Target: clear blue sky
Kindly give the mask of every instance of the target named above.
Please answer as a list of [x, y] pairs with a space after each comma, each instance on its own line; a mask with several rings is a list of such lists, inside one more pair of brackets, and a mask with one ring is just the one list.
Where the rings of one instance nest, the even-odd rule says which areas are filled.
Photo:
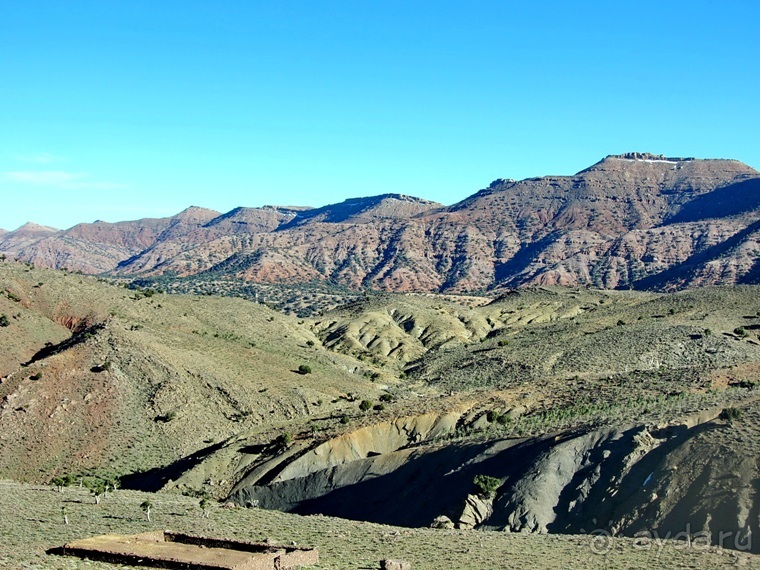
[[61, 228], [96, 219], [111, 221], [171, 215], [192, 204], [227, 212], [232, 207], [272, 204], [324, 205], [351, 197], [392, 192], [411, 194], [451, 205], [500, 177], [521, 178], [550, 174], [572, 174], [608, 154], [635, 150], [682, 156], [736, 158], [760, 169], [760, 2], [753, 0], [700, 1], [467, 1], [111, 0], [0, 0], [0, 228], [13, 229], [28, 220]]

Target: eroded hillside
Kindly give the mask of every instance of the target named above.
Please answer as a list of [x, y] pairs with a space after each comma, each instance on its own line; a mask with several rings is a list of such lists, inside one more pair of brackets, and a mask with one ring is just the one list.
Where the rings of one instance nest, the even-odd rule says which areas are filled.
[[37, 269], [7, 261], [0, 264], [0, 342], [3, 348], [0, 418], [2, 449], [0, 472], [5, 477], [42, 483], [59, 474], [103, 470], [120, 475], [127, 486], [147, 490], [211, 496], [237, 504], [411, 526], [448, 526], [545, 533], [584, 533], [593, 529], [629, 537], [644, 531], [679, 532], [684, 524], [717, 537], [721, 530], [746, 542], [746, 532], [757, 533], [758, 409], [760, 374], [760, 294], [754, 286], [704, 288], [671, 294], [550, 287], [526, 288], [489, 297], [406, 294], [369, 295], [309, 320], [290, 317], [249, 301], [208, 296], [171, 295], [120, 286], [87, 276]]

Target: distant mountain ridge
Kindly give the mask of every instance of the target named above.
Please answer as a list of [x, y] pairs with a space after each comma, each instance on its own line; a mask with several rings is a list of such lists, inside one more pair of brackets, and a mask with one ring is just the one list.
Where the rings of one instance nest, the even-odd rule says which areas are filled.
[[736, 160], [675, 158], [643, 152], [609, 156], [574, 175], [531, 178], [523, 180], [500, 179], [451, 207], [398, 193], [355, 199], [318, 208], [281, 207], [237, 208], [225, 214], [193, 206], [172, 217], [128, 222], [81, 224], [64, 231], [27, 224], [20, 229], [0, 234], [0, 251], [40, 266], [127, 276], [212, 275], [263, 283], [322, 281], [357, 289], [368, 288], [395, 291], [464, 292], [542, 284], [587, 285], [609, 288], [679, 289], [709, 284], [758, 283], [760, 272], [760, 172]]

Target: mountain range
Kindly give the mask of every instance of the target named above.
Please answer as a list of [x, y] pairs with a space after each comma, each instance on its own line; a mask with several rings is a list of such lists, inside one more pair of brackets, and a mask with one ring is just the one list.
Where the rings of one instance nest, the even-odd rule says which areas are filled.
[[499, 179], [459, 203], [449, 206], [397, 193], [353, 199], [319, 208], [287, 207], [236, 208], [226, 214], [193, 206], [172, 217], [112, 223], [84, 223], [62, 231], [30, 223], [10, 232], [0, 232], [0, 252], [40, 267], [131, 277], [221, 276], [257, 283], [323, 282], [355, 289], [458, 293], [537, 285], [589, 285], [597, 287], [672, 290], [704, 285], [760, 282], [760, 172], [736, 160], [672, 158], [644, 153], [612, 155], [572, 176], [550, 176], [521, 180]]

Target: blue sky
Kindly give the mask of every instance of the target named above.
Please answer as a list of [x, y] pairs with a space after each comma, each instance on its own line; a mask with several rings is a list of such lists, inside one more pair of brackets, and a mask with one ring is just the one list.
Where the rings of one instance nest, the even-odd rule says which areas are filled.
[[171, 215], [192, 204], [226, 212], [234, 207], [271, 204], [319, 206], [352, 197], [392, 192], [411, 194], [450, 205], [501, 177], [520, 178], [550, 174], [572, 174], [609, 154], [637, 150], [680, 156], [736, 158], [760, 169], [760, 43], [757, 39], [760, 5], [756, 0], [639, 2], [342, 0], [294, 1], [0, 0], [0, 228], [12, 229], [29, 220], [61, 228], [96, 219], [111, 221]]

